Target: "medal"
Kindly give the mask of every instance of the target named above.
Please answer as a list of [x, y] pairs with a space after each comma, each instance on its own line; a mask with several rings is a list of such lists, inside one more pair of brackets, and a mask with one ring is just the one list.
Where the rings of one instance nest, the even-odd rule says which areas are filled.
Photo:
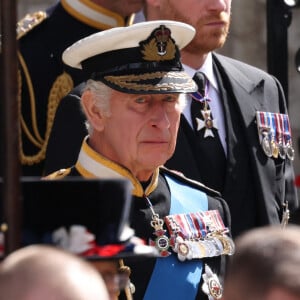
[[283, 143], [282, 138], [280, 138], [278, 143], [279, 155], [282, 159], [285, 159], [286, 157], [286, 149]]
[[217, 236], [222, 243], [223, 247], [223, 254], [232, 255], [233, 255], [235, 251], [235, 247], [234, 243], [232, 239], [226, 235], [222, 235], [222, 234]]
[[205, 128], [204, 134], [204, 138], [208, 137], [209, 136], [214, 137], [214, 135], [212, 129], [212, 128], [216, 128], [214, 129], [218, 130], [217, 124], [217, 120], [216, 119], [212, 119], [210, 110], [206, 109], [207, 110], [201, 110], [201, 114], [202, 114], [204, 120], [199, 119], [201, 118], [196, 118], [197, 124], [197, 130], [199, 131], [204, 128]]
[[279, 153], [279, 149], [274, 139], [273, 137], [270, 143], [271, 147], [272, 155], [274, 158], [278, 158]]
[[[201, 77], [201, 81], [198, 76], [196, 81], [196, 78], [195, 81], [197, 82], [198, 88], [199, 90], [196, 92], [191, 94], [191, 95], [194, 100], [199, 102], [203, 104], [204, 108], [200, 111], [203, 118], [203, 120], [197, 117], [196, 116], [197, 127], [197, 131], [204, 129], [204, 138], [210, 137], [214, 137], [214, 135], [212, 129], [214, 128], [218, 131], [217, 120], [212, 118], [211, 111], [209, 108], [208, 102], [211, 100], [208, 98], [209, 82], [206, 78], [204, 74], [203, 73]], [[200, 80], [201, 82], [198, 81]]]
[[294, 160], [295, 155], [293, 146], [292, 145], [291, 130], [288, 115], [286, 114], [275, 113], [256, 111], [256, 118], [260, 141], [263, 150], [265, 154], [269, 157], [285, 159], [286, 157], [291, 160]]
[[268, 124], [267, 116], [265, 112], [261, 112], [257, 111], [256, 114], [256, 116], [258, 131], [260, 139], [261, 146], [264, 152], [268, 157], [272, 157], [273, 153], [272, 152], [272, 147], [271, 142], [269, 137], [270, 131], [270, 127]]
[[149, 242], [150, 245], [156, 247], [156, 248], [159, 252], [160, 256], [165, 257], [170, 255], [171, 254], [168, 250], [170, 246], [170, 242], [169, 238], [165, 235], [166, 231], [163, 228], [164, 221], [163, 220], [159, 218], [158, 214], [153, 214], [152, 218], [151, 225], [155, 230], [153, 234], [157, 236], [156, 237], [154, 241], [150, 239]]
[[165, 257], [170, 255], [171, 254], [168, 250], [170, 246], [170, 239], [165, 235], [166, 231], [163, 227], [164, 223], [164, 221], [160, 218], [158, 214], [155, 213], [151, 202], [149, 198], [145, 196], [145, 198], [152, 213], [152, 220], [150, 223], [151, 227], [152, 227], [156, 230], [152, 233], [156, 236], [155, 240], [149, 239], [149, 244], [150, 246], [154, 246], [159, 252], [160, 256]]
[[203, 275], [202, 276], [204, 282], [202, 286], [202, 291], [208, 296], [209, 300], [217, 299], [221, 299], [222, 298], [223, 290], [222, 286], [216, 274], [212, 272], [211, 268], [206, 264], [205, 265], [205, 271]]
[[284, 135], [286, 150], [286, 156], [287, 156], [289, 160], [293, 161], [295, 156], [295, 152], [293, 147], [292, 145], [292, 141], [290, 125], [288, 115], [283, 115], [284, 129]]
[[274, 158], [278, 158], [279, 152], [278, 145], [277, 145], [278, 127], [277, 129], [276, 115], [274, 114], [268, 113], [268, 119], [271, 126], [270, 125], [271, 131], [271, 145], [272, 155]]
[[194, 259], [201, 259], [205, 257], [212, 257], [225, 254], [231, 256], [234, 252], [234, 244], [231, 238], [225, 234], [229, 231], [224, 225], [218, 210], [211, 210], [209, 211], [185, 214], [178, 214], [166, 216], [164, 219], [169, 231], [171, 237], [170, 242], [171, 249], [177, 254], [179, 260], [182, 261]]
[[289, 160], [293, 161], [295, 156], [295, 152], [294, 149], [290, 143], [288, 145], [287, 143], [286, 150], [286, 154], [289, 159]]
[[268, 136], [268, 132], [265, 130], [261, 132], [263, 137], [261, 143], [262, 148], [264, 152], [268, 157], [272, 157], [272, 146]]
[[281, 114], [277, 114], [275, 115], [277, 132], [277, 137], [278, 145], [277, 143], [278, 148], [278, 152], [279, 156], [281, 159], [285, 159], [286, 157], [286, 151], [285, 146], [283, 141], [283, 137], [284, 133], [283, 130], [284, 126], [283, 117]]

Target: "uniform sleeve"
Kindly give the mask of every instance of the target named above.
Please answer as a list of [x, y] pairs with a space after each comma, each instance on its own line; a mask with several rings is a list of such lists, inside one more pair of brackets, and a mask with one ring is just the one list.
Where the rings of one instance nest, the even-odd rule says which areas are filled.
[[45, 173], [46, 175], [62, 168], [70, 167], [75, 164], [84, 138], [87, 134], [87, 130], [85, 126], [85, 117], [81, 109], [79, 92], [77, 90], [76, 93], [71, 93], [62, 99], [57, 110], [55, 117], [46, 152], [45, 167]]

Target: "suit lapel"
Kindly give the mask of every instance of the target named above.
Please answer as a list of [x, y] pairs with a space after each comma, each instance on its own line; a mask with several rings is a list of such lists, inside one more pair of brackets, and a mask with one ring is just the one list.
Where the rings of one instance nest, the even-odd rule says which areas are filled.
[[253, 122], [253, 119], [257, 110], [262, 110], [264, 99], [263, 87], [264, 85], [264, 78], [257, 76], [252, 78], [242, 72], [242, 70], [222, 56], [214, 56], [214, 60], [219, 70], [222, 74], [226, 74], [230, 83], [238, 105], [239, 107], [243, 107], [243, 110], [240, 110], [243, 119], [245, 124], [246, 128]]
[[257, 111], [279, 111], [278, 103], [276, 100], [278, 97], [278, 90], [275, 81], [267, 80], [265, 73], [253, 68], [252, 73], [249, 69], [249, 65], [237, 64], [229, 58], [218, 55], [214, 55], [214, 60], [220, 73], [226, 76], [232, 89], [233, 95], [235, 96], [236, 102], [244, 124], [246, 140], [251, 156], [252, 165], [255, 176], [259, 183], [257, 187], [260, 191], [256, 196], [265, 198], [270, 197], [269, 191], [273, 190], [272, 184], [275, 182], [275, 167], [273, 161], [266, 156], [261, 149], [255, 117]]

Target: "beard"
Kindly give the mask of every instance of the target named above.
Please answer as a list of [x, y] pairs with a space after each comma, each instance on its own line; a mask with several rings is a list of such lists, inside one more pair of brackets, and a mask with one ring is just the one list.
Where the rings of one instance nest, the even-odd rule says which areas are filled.
[[[172, 1], [168, 0], [164, 1], [161, 1], [165, 4], [161, 8], [160, 15], [161, 19], [167, 19], [186, 23], [192, 26], [196, 29], [196, 34], [194, 38], [184, 49], [185, 52], [189, 52], [195, 54], [205, 54], [211, 51], [221, 48], [224, 44], [226, 40], [229, 33], [230, 21], [230, 14], [226, 12], [205, 14], [200, 14], [196, 21], [187, 16], [175, 7]], [[213, 23], [214, 22], [223, 22], [223, 26], [209, 27], [204, 24]]]

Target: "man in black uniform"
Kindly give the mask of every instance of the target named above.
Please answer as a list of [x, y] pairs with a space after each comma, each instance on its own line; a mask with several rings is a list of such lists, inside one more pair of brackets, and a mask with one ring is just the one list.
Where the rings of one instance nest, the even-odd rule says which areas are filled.
[[28, 15], [18, 23], [17, 31], [20, 51], [18, 52], [20, 89], [19, 102], [21, 111], [20, 122], [21, 137], [19, 146], [23, 175], [42, 176], [47, 143], [51, 130], [56, 109], [61, 99], [75, 86], [83, 80], [82, 71], [69, 68], [63, 64], [61, 57], [63, 50], [78, 40], [93, 33], [115, 27], [129, 25], [133, 22], [133, 13], [139, 11], [143, 5], [143, 0], [120, 0], [116, 1], [104, 0], [93, 0], [89, 1], [77, 0], [62, 0], [45, 12], [41, 11]]
[[218, 193], [197, 182], [188, 179], [161, 166], [172, 156], [175, 147], [180, 115], [185, 103], [185, 94], [197, 90], [195, 82], [184, 72], [180, 60], [179, 49], [188, 44], [195, 34], [194, 28], [185, 24], [172, 21], [156, 21], [136, 24], [125, 28], [116, 28], [92, 35], [74, 44], [63, 53], [64, 63], [76, 68], [82, 68], [88, 80], [82, 92], [81, 102], [87, 121], [89, 134], [83, 141], [77, 161], [73, 167], [56, 171], [45, 178], [54, 179], [70, 176], [82, 176], [88, 178], [125, 178], [130, 181], [133, 195], [131, 225], [138, 236], [156, 247], [161, 257], [144, 261], [142, 265], [128, 262], [132, 270], [132, 280], [136, 286], [135, 299], [171, 299], [206, 299], [208, 295], [217, 299], [221, 297], [222, 289], [217, 276], [224, 273], [226, 255], [233, 254], [234, 246], [228, 234], [230, 218], [228, 208]]

